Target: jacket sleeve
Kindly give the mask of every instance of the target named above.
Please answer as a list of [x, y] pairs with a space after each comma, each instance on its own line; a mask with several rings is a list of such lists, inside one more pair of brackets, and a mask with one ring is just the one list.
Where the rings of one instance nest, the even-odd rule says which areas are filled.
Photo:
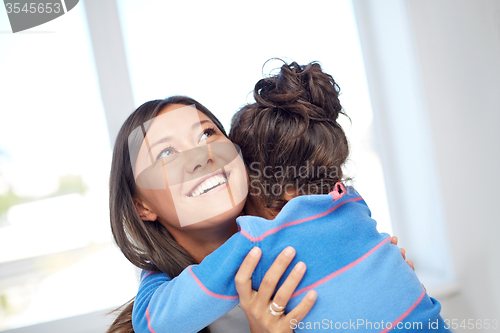
[[235, 307], [239, 302], [234, 282], [235, 275], [245, 257], [254, 245], [238, 232], [219, 248], [204, 259], [200, 264], [187, 266], [177, 277], [172, 279], [163, 273], [143, 271], [139, 288], [134, 304], [132, 320], [135, 333], [182, 333], [197, 332], [211, 323]]

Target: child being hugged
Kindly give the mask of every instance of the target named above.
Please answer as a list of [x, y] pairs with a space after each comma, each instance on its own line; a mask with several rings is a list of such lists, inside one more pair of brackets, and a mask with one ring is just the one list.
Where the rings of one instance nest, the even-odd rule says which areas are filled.
[[233, 116], [230, 140], [240, 147], [250, 180], [250, 190], [245, 209], [246, 216], [237, 217], [239, 231], [201, 262], [190, 266], [172, 280], [164, 273], [143, 271], [140, 287], [135, 301], [132, 319], [135, 332], [197, 332], [238, 305], [235, 276], [248, 252], [258, 246], [263, 254], [252, 276], [252, 288], [257, 290], [275, 258], [287, 245], [296, 249], [296, 255], [278, 283], [277, 290], [281, 286], [296, 264], [303, 261], [307, 266], [307, 271], [293, 294], [279, 305], [277, 299], [268, 309], [274, 316], [287, 313], [297, 306], [308, 291], [314, 289], [317, 293], [316, 303], [301, 322], [291, 322], [291, 328], [296, 332], [327, 329], [348, 331], [379, 332], [402, 329], [413, 332], [448, 332], [440, 315], [440, 304], [428, 295], [411, 268], [405, 262], [396, 246], [392, 245], [390, 235], [378, 233], [370, 211], [362, 197], [351, 187], [343, 186], [342, 166], [349, 155], [348, 141], [337, 119], [343, 111], [338, 98], [339, 88], [331, 76], [323, 72], [319, 64], [311, 63], [305, 66], [294, 63], [283, 65], [279, 73], [259, 81], [254, 88], [255, 103], [247, 105]]

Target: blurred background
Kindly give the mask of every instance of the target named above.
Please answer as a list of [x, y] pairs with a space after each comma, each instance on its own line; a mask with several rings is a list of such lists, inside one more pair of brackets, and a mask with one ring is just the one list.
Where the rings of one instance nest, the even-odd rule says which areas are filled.
[[342, 120], [353, 151], [344, 171], [369, 205], [381, 231], [396, 235], [430, 294], [441, 302], [443, 317], [457, 324], [455, 332], [491, 330], [495, 319], [500, 326], [500, 219], [495, 213], [500, 193], [500, 0], [400, 0], [236, 1], [87, 0], [54, 21], [13, 35], [5, 9], [0, 8], [0, 331], [13, 333], [58, 332], [104, 332], [115, 315], [107, 313], [135, 296], [139, 271], [127, 261], [113, 243], [109, 225], [108, 182], [112, 145], [122, 123], [136, 107], [147, 101], [179, 94], [193, 97], [209, 108], [229, 130], [231, 116], [243, 105], [252, 101], [252, 88], [259, 79], [281, 65], [280, 61], [265, 61], [275, 57], [304, 64], [317, 60], [341, 87], [341, 103], [352, 121]]

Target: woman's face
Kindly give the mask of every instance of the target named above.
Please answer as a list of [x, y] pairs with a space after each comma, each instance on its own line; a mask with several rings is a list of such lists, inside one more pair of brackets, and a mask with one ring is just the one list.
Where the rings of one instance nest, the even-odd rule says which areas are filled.
[[136, 183], [141, 200], [147, 208], [157, 216], [158, 220], [168, 229], [172, 227], [179, 228], [188, 227], [188, 229], [210, 227], [235, 218], [242, 211], [248, 191], [248, 180], [244, 164], [236, 148], [208, 117], [193, 106], [173, 104], [166, 107], [153, 119], [137, 130], [142, 142], [137, 154], [137, 160], [133, 166]]

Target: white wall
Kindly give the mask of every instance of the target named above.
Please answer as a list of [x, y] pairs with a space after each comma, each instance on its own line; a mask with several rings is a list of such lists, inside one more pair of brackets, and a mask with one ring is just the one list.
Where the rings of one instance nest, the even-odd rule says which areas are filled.
[[443, 303], [444, 314], [450, 318], [465, 319], [500, 319], [500, 249], [499, 245], [500, 229], [500, 217], [497, 210], [500, 200], [500, 0], [420, 0], [408, 2], [418, 59], [437, 161], [438, 171], [443, 193], [443, 200], [456, 279], [460, 286], [460, 294]]
[[[376, 121], [378, 125], [380, 145], [386, 175], [392, 218], [397, 233], [399, 229], [408, 240], [409, 256], [434, 261], [432, 257], [420, 255], [426, 252], [420, 244], [422, 228], [432, 240], [431, 249], [451, 263], [448, 277], [457, 282], [459, 292], [439, 300], [443, 306], [443, 317], [450, 319], [500, 319], [500, 218], [495, 210], [500, 202], [500, 0], [353, 0], [355, 8]], [[442, 225], [436, 231], [444, 233], [436, 238], [427, 220], [415, 221], [414, 216], [425, 214], [416, 209], [414, 189], [419, 195], [435, 197], [441, 208], [436, 206], [429, 209], [442, 213], [442, 217], [432, 218], [432, 223]], [[410, 173], [402, 168], [405, 159], [424, 167], [424, 173]], [[444, 243], [444, 251], [439, 250], [435, 242]], [[423, 156], [428, 156], [429, 161], [418, 161]], [[459, 329], [455, 332], [479, 331]], [[427, 202], [423, 209], [434, 204]], [[415, 145], [421, 139], [422, 145]]]

